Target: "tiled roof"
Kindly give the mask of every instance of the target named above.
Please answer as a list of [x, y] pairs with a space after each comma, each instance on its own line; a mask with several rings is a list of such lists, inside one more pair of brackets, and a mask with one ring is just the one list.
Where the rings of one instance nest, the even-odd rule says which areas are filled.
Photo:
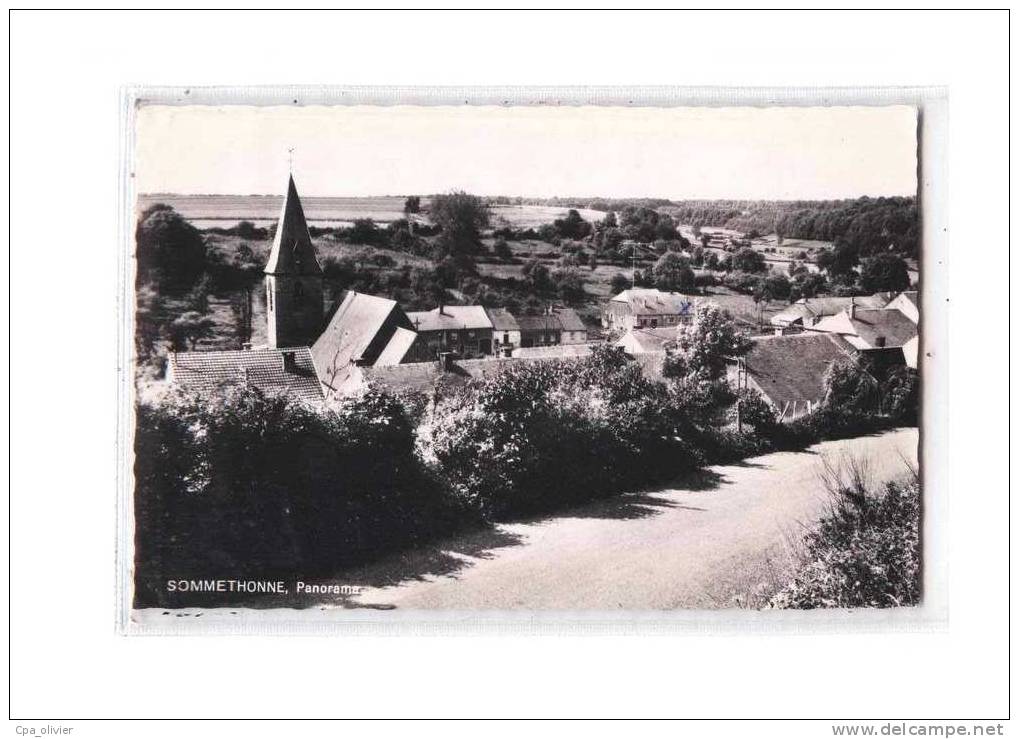
[[317, 258], [294, 181], [291, 175], [289, 180], [287, 194], [284, 200], [271, 251], [264, 271], [268, 274], [317, 275], [323, 274]]
[[555, 310], [555, 315], [558, 319], [563, 331], [578, 332], [582, 332], [588, 329], [574, 309], [567, 308]]
[[323, 383], [338, 388], [346, 379], [351, 364], [359, 359], [373, 364], [388, 344], [396, 327], [411, 328], [406, 316], [394, 301], [365, 294], [349, 291], [319, 338], [312, 347], [312, 353]]
[[632, 329], [616, 342], [618, 346], [623, 346], [634, 353], [663, 352], [665, 343], [669, 341], [676, 341], [678, 334], [677, 326], [672, 327], [638, 328]]
[[631, 288], [613, 297], [611, 301], [628, 303], [634, 315], [687, 315], [693, 312], [696, 297], [673, 292], [667, 292], [649, 288]]
[[[283, 349], [264, 349], [233, 351], [196, 351], [170, 354], [168, 375], [172, 382], [186, 389], [201, 392], [208, 392], [230, 385], [248, 384], [268, 393], [286, 393], [312, 402], [323, 399], [323, 392], [316, 373], [311, 351], [307, 346]], [[284, 356], [287, 352], [293, 355], [294, 366], [287, 369]]]
[[489, 308], [486, 309], [494, 330], [499, 331], [515, 331], [519, 330], [519, 326], [514, 316], [507, 310], [503, 308]]
[[378, 357], [375, 362], [375, 366], [387, 366], [400, 364], [404, 359], [417, 337], [415, 332], [405, 328], [398, 327], [390, 340]]
[[516, 316], [517, 323], [521, 331], [561, 331], [561, 324], [554, 315], [541, 314], [539, 315], [520, 315]]
[[824, 397], [823, 379], [828, 366], [837, 359], [847, 356], [851, 352], [836, 336], [808, 333], [781, 336], [759, 337], [754, 339], [752, 347], [744, 359], [748, 372], [763, 393], [780, 409], [788, 402], [821, 401]]
[[878, 309], [874, 310], [857, 308], [855, 312], [855, 318], [851, 318], [848, 311], [823, 319], [810, 329], [842, 335], [850, 344], [860, 349], [900, 347], [917, 334], [917, 326], [911, 319], [898, 310]]
[[475, 330], [492, 329], [493, 325], [484, 307], [479, 305], [470, 306], [444, 306], [428, 311], [407, 313], [408, 317], [417, 331], [463, 330], [461, 329]]

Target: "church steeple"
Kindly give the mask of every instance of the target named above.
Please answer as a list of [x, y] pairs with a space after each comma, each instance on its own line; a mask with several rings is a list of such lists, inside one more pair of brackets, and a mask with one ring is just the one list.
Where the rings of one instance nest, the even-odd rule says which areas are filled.
[[284, 200], [271, 251], [264, 272], [268, 274], [282, 275], [287, 274], [321, 275], [322, 271], [317, 258], [295, 183], [291, 174], [289, 179], [287, 195]]
[[269, 257], [265, 269], [268, 342], [270, 347], [309, 346], [318, 338], [323, 322], [323, 273], [314, 248], [296, 186], [291, 175]]

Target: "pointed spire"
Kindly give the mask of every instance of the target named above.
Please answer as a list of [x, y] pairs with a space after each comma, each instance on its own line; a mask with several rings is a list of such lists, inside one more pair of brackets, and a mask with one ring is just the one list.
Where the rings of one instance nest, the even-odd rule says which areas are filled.
[[285, 275], [319, 275], [323, 273], [318, 262], [296, 186], [291, 174], [289, 180], [287, 194], [284, 200], [271, 251], [264, 272], [268, 274]]

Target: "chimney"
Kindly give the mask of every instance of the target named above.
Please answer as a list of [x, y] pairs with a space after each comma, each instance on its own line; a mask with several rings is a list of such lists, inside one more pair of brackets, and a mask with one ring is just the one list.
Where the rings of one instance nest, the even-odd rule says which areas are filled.
[[453, 368], [453, 358], [454, 356], [452, 352], [441, 352], [439, 355], [440, 368], [444, 371], [451, 371]]
[[285, 373], [295, 373], [297, 369], [296, 354], [294, 351], [282, 351], [283, 361], [283, 369]]
[[875, 339], [875, 348], [884, 348], [886, 345], [886, 337], [882, 336], [876, 336]]
[[252, 350], [253, 344], [250, 342], [244, 342], [242, 345], [242, 350], [247, 351], [248, 351]]

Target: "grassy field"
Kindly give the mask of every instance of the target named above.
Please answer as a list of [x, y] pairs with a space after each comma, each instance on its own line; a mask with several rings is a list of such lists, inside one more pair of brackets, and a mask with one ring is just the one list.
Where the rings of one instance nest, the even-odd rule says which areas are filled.
[[[200, 229], [214, 226], [231, 227], [241, 220], [248, 220], [265, 227], [278, 219], [283, 200], [282, 196], [269, 196], [142, 194], [138, 199], [139, 211], [155, 203], [163, 203], [171, 206]], [[338, 197], [316, 197], [302, 196], [301, 201], [309, 224], [330, 227], [349, 225], [355, 219], [370, 218], [383, 224], [403, 218], [404, 196]], [[536, 228], [564, 216], [568, 209], [559, 207], [532, 205], [497, 205], [491, 207], [492, 227], [509, 226], [520, 228]], [[582, 208], [581, 214], [584, 219], [593, 222], [601, 220], [606, 213]], [[422, 207], [427, 207], [428, 199], [422, 197]]]

